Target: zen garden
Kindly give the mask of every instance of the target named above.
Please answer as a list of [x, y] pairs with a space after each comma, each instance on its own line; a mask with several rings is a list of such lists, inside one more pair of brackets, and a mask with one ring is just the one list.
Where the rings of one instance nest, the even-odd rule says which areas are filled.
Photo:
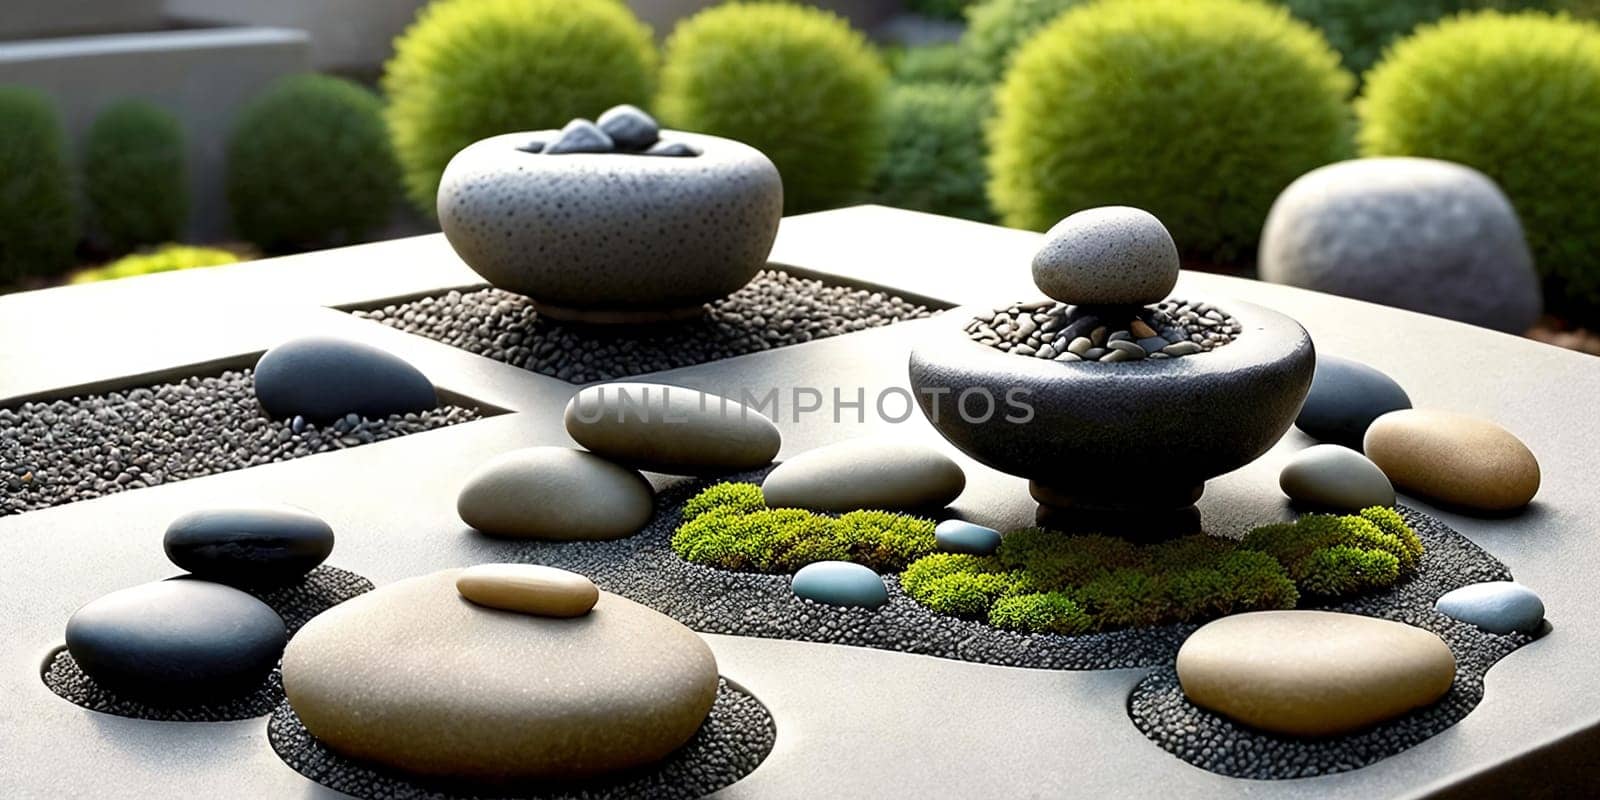
[[353, 0], [327, 6], [206, 0], [20, 0], [0, 27], [0, 412], [0, 796], [474, 799], [1585, 797], [1600, 789], [1600, 606], [1594, 598], [1600, 332], [1600, 5], [1587, 0], [840, 0], [819, 3], [632, 0]]

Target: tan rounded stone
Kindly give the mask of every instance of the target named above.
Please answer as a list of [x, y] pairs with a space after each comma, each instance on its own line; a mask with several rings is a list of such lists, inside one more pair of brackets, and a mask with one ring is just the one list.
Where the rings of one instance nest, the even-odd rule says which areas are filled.
[[965, 475], [959, 466], [941, 451], [921, 444], [888, 437], [862, 437], [811, 450], [785, 461], [769, 474], [761, 485], [767, 505], [773, 508], [793, 507], [829, 512], [845, 512], [858, 509], [920, 509], [944, 506], [958, 498], [965, 486]]
[[648, 383], [618, 382], [584, 388], [569, 401], [564, 414], [565, 428], [577, 443], [603, 457], [644, 470], [683, 475], [710, 475], [758, 468], [771, 462], [780, 449], [781, 437], [775, 424], [760, 412], [728, 398], [690, 388]]
[[1430, 409], [1408, 409], [1388, 413], [1375, 420], [1365, 433], [1364, 448], [1367, 457], [1376, 463], [1398, 488], [1445, 504], [1485, 511], [1507, 511], [1521, 508], [1533, 499], [1540, 485], [1540, 468], [1534, 455], [1520, 439], [1493, 422], [1465, 414]]
[[598, 600], [599, 592], [593, 582], [584, 575], [544, 565], [496, 563], [472, 566], [463, 570], [456, 578], [456, 587], [462, 597], [482, 606], [549, 617], [576, 617], [589, 612]]
[[1304, 610], [1254, 612], [1225, 617], [1201, 627], [1183, 643], [1175, 663], [1183, 691], [1194, 704], [1251, 726], [1276, 733], [1300, 736], [1334, 735], [1365, 728], [1435, 702], [1451, 689], [1456, 663], [1448, 646], [1432, 632], [1401, 623], [1351, 614]]
[[642, 474], [587, 452], [563, 447], [535, 447], [505, 453], [480, 467], [466, 482], [458, 498], [458, 513], [466, 523], [484, 533], [503, 537], [567, 540], [613, 539], [634, 534], [650, 520], [654, 504], [654, 491]]
[[283, 656], [283, 684], [289, 702], [310, 733], [337, 752], [416, 775], [482, 781], [573, 779], [633, 768], [659, 761], [690, 739], [712, 709], [718, 682], [716, 661], [708, 646], [692, 630], [649, 608], [605, 592], [590, 613], [564, 620], [484, 608], [462, 597], [455, 586], [462, 570], [447, 570], [393, 583], [339, 605], [313, 619], [291, 641]]

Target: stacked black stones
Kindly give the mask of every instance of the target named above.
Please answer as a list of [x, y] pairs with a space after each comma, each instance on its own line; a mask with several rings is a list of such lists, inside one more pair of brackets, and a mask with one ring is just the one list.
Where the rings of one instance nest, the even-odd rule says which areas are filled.
[[1066, 362], [1093, 361], [1106, 363], [1173, 358], [1204, 352], [1228, 343], [1242, 330], [1236, 319], [1209, 305], [1164, 299], [1176, 284], [1180, 264], [1176, 246], [1163, 224], [1149, 212], [1127, 207], [1106, 207], [1086, 210], [1065, 218], [1050, 230], [1031, 264], [1035, 283], [1050, 299], [1011, 305], [971, 321], [965, 330], [975, 341], [1015, 355]]
[[318, 425], [303, 418], [275, 420], [262, 409], [254, 393], [252, 370], [246, 369], [162, 384], [53, 401], [30, 402], [0, 411], [0, 515], [20, 513], [136, 489], [362, 445], [478, 419], [478, 411], [447, 405], [423, 411], [368, 418], [344, 417]]
[[552, 155], [575, 153], [621, 153], [639, 155], [677, 157], [694, 157], [700, 155], [699, 151], [684, 142], [667, 142], [659, 139], [660, 127], [656, 120], [643, 110], [631, 105], [625, 104], [613, 107], [605, 112], [595, 121], [579, 118], [569, 121], [552, 142], [532, 141], [518, 148], [526, 153]]
[[694, 319], [641, 326], [601, 326], [562, 322], [538, 315], [531, 299], [498, 289], [458, 292], [356, 313], [360, 317], [449, 344], [492, 359], [574, 383], [587, 383], [694, 365], [931, 316], [935, 310], [886, 293], [829, 284], [775, 270], [764, 270], [736, 293], [707, 305], [705, 315]]
[[267, 506], [208, 510], [184, 515], [170, 524], [163, 541], [169, 558], [192, 574], [112, 592], [81, 607], [66, 624], [66, 646], [46, 664], [43, 680], [58, 695], [86, 708], [122, 716], [175, 721], [212, 721], [249, 718], [269, 713], [283, 699], [278, 663], [289, 636], [320, 612], [374, 587], [362, 577], [321, 565], [333, 547], [333, 530], [316, 515], [290, 507]]

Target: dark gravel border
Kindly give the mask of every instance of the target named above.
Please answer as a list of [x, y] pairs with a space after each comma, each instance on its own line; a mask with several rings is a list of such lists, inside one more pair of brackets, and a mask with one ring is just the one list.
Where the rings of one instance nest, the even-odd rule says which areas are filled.
[[721, 681], [712, 711], [692, 740], [656, 766], [619, 775], [568, 784], [484, 787], [430, 783], [382, 767], [353, 760], [333, 752], [310, 735], [286, 701], [277, 707], [268, 723], [268, 738], [275, 752], [295, 771], [326, 787], [367, 800], [444, 800], [498, 798], [537, 798], [541, 800], [620, 800], [627, 797], [660, 800], [697, 798], [728, 786], [752, 772], [772, 750], [776, 734], [775, 722], [764, 705], [740, 687]]
[[768, 268], [734, 294], [708, 305], [705, 317], [693, 320], [644, 325], [591, 325], [561, 322], [538, 316], [529, 298], [494, 288], [452, 292], [376, 309], [352, 311], [353, 315], [425, 337], [508, 364], [573, 383], [582, 384], [689, 366], [930, 316], [937, 311], [886, 292], [835, 285]]
[[255, 398], [251, 369], [240, 369], [147, 386], [51, 401], [28, 402], [0, 412], [0, 516], [36, 510], [120, 492], [292, 459], [418, 433], [481, 418], [480, 410], [446, 405], [430, 411], [370, 420], [345, 418], [324, 427], [269, 418]]
[[[62, 647], [47, 664], [43, 674], [44, 683], [55, 694], [84, 708], [118, 716], [161, 721], [210, 722], [248, 719], [268, 715], [284, 699], [280, 671], [275, 668], [263, 684], [245, 696], [206, 704], [183, 706], [154, 705], [137, 700], [124, 698], [97, 683], [80, 669], [71, 655]], [[373, 589], [372, 581], [353, 573], [324, 565], [314, 570], [298, 583], [271, 588], [240, 587], [279, 612], [291, 636], [312, 618], [335, 605]]]
[[1285, 737], [1246, 727], [1193, 705], [1184, 697], [1172, 662], [1160, 666], [1136, 686], [1127, 702], [1133, 724], [1160, 747], [1193, 765], [1231, 777], [1262, 779], [1294, 779], [1354, 770], [1408, 749], [1461, 721], [1484, 696], [1484, 674], [1502, 658], [1535, 638], [1523, 634], [1495, 635], [1434, 611], [1433, 602], [1446, 592], [1471, 583], [1512, 579], [1508, 568], [1435, 518], [1407, 509], [1401, 510], [1427, 546], [1418, 576], [1389, 592], [1325, 607], [1332, 610], [1385, 618], [1434, 631], [1448, 644], [1457, 659], [1457, 675], [1451, 690], [1436, 704], [1358, 733], [1320, 739]]

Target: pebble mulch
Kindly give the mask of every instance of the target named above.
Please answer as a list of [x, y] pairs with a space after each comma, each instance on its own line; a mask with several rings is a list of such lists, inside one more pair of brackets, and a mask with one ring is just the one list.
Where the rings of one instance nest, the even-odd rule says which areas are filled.
[[1242, 330], [1236, 319], [1208, 303], [1194, 304], [1171, 298], [1151, 307], [1096, 307], [1074, 306], [1047, 299], [998, 308], [990, 315], [972, 320], [965, 329], [973, 339], [996, 349], [1017, 355], [1064, 362], [1093, 361], [1108, 363], [1149, 359], [1167, 359], [1210, 351], [1231, 342]]
[[528, 370], [578, 384], [594, 382], [689, 366], [931, 316], [935, 310], [883, 292], [831, 285], [777, 270], [765, 270], [733, 295], [708, 305], [705, 316], [692, 320], [645, 325], [604, 326], [562, 322], [539, 316], [528, 298], [493, 288], [464, 292], [459, 291], [368, 311], [355, 311], [355, 315]]
[[261, 409], [254, 393], [250, 369], [139, 388], [0, 409], [0, 516], [84, 500], [109, 494], [362, 445], [478, 419], [479, 411], [448, 405], [427, 412], [370, 419], [349, 416], [321, 428], [302, 419], [275, 421]]
[[1437, 520], [1413, 511], [1401, 509], [1427, 547], [1417, 576], [1387, 592], [1328, 605], [1326, 609], [1389, 619], [1434, 631], [1448, 644], [1457, 661], [1457, 674], [1451, 690], [1435, 704], [1360, 732], [1325, 738], [1286, 737], [1248, 728], [1188, 702], [1182, 691], [1172, 662], [1161, 665], [1135, 687], [1127, 705], [1135, 726], [1161, 748], [1193, 765], [1231, 777], [1262, 779], [1289, 779], [1311, 777], [1357, 769], [1412, 747], [1461, 721], [1484, 696], [1484, 676], [1496, 662], [1534, 638], [1518, 633], [1497, 636], [1441, 614], [1432, 607], [1436, 598], [1453, 589], [1472, 583], [1512, 579], [1508, 569], [1475, 545]]
[[[246, 719], [268, 715], [283, 699], [281, 673], [276, 668], [261, 686], [242, 696], [190, 705], [156, 705], [122, 696], [102, 686], [84, 672], [64, 648], [56, 654], [46, 666], [43, 677], [46, 686], [57, 695], [84, 708], [119, 716], [162, 721], [209, 722]], [[298, 582], [276, 587], [241, 587], [278, 612], [291, 636], [313, 617], [346, 600], [372, 590], [374, 586], [367, 578], [324, 564]]]
[[291, 768], [319, 784], [364, 800], [441, 800], [503, 798], [525, 798], [543, 800], [606, 800], [629, 798], [668, 800], [699, 798], [731, 784], [753, 771], [773, 748], [776, 730], [771, 714], [754, 696], [722, 680], [710, 714], [692, 739], [658, 765], [618, 775], [560, 784], [516, 785], [476, 787], [422, 781], [380, 766], [358, 762], [335, 753], [312, 737], [286, 702], [277, 707], [268, 725], [268, 738], [275, 751]]

